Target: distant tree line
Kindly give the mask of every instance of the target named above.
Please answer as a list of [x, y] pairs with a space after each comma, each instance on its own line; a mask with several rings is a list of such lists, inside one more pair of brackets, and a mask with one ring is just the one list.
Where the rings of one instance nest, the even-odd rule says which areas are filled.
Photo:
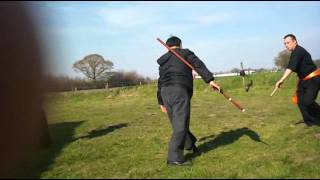
[[82, 59], [77, 61], [73, 64], [73, 69], [77, 72], [83, 74], [87, 78], [73, 78], [66, 76], [56, 76], [48, 75], [46, 80], [47, 84], [47, 91], [66, 91], [83, 90], [92, 89], [111, 88], [116, 87], [131, 86], [140, 85], [152, 82], [152, 80], [147, 77], [145, 78], [133, 71], [114, 71], [113, 62], [109, 60], [105, 60], [101, 55], [97, 54], [91, 54], [86, 56]]
[[55, 91], [71, 91], [78, 90], [99, 89], [106, 88], [108, 85], [108, 88], [119, 87], [129, 86], [133, 86], [151, 83], [152, 79], [140, 75], [135, 72], [129, 71], [119, 71], [117, 72], [113, 72], [111, 76], [110, 75], [108, 79], [103, 79], [95, 80], [95, 81], [85, 78], [73, 78], [66, 76], [58, 76], [48, 75], [46, 78], [46, 82], [47, 91], [51, 92]]

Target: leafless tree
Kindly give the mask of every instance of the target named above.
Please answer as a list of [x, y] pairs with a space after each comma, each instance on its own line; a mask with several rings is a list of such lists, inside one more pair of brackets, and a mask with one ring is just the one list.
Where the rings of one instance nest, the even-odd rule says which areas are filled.
[[291, 54], [291, 52], [287, 50], [282, 50], [284, 51], [279, 52], [278, 56], [275, 59], [274, 57], [275, 64], [278, 68], [285, 69], [287, 66], [288, 65]]
[[229, 72], [234, 73], [239, 73], [240, 71], [240, 69], [236, 68], [234, 68]]
[[104, 58], [100, 55], [96, 54], [92, 54], [85, 57], [84, 58], [84, 59], [78, 61], [73, 64], [73, 68], [74, 68], [76, 72], [80, 72], [82, 73], [88, 78], [92, 80], [96, 80], [106, 78], [110, 75], [111, 71], [113, 68], [113, 62], [112, 62], [108, 60], [104, 60]]

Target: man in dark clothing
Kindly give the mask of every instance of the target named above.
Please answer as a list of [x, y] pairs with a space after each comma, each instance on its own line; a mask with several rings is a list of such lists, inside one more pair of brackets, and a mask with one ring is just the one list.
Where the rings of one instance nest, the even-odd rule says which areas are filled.
[[315, 101], [317, 97], [320, 86], [320, 70], [317, 69], [317, 67], [312, 60], [311, 55], [302, 47], [297, 44], [296, 36], [289, 34], [284, 37], [284, 43], [287, 49], [292, 52], [291, 54], [289, 63], [285, 72], [280, 80], [276, 84], [277, 87], [279, 87], [283, 84], [285, 79], [293, 72], [296, 72], [300, 80], [299, 81], [296, 93], [297, 95], [297, 103], [302, 115], [304, 123], [308, 126], [316, 125], [320, 125], [320, 107]]
[[[171, 165], [191, 165], [191, 162], [185, 161], [184, 156], [184, 149], [189, 150], [193, 150], [194, 153], [198, 151], [195, 145], [196, 139], [189, 129], [190, 115], [190, 102], [193, 92], [193, 80], [192, 69], [182, 62], [173, 54], [169, 51], [159, 58], [157, 61], [160, 66], [159, 69], [158, 89], [157, 93], [158, 103], [160, 104], [162, 112], [167, 113], [171, 123], [173, 131], [169, 145], [167, 163]], [[215, 89], [220, 91], [220, 87], [214, 81], [213, 74], [208, 70], [203, 62], [190, 50], [181, 48], [181, 40], [178, 38], [173, 36], [167, 40], [166, 44], [173, 49], [194, 67], [195, 71], [202, 76], [203, 80]]]

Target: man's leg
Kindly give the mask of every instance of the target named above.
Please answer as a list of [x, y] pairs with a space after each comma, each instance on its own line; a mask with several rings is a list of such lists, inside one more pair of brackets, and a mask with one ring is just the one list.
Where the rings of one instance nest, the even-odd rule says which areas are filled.
[[310, 80], [312, 80], [311, 90], [312, 89], [311, 91], [313, 91], [312, 93], [314, 94], [312, 98], [314, 99], [312, 104], [309, 106], [309, 110], [313, 117], [315, 117], [320, 123], [320, 108], [319, 104], [315, 101], [317, 99], [318, 93], [320, 89], [320, 77], [316, 77]]
[[307, 125], [312, 125], [316, 124], [320, 125], [320, 119], [318, 119], [320, 115], [319, 106], [315, 101], [317, 97], [320, 86], [319, 84], [320, 79], [312, 79], [302, 83], [305, 83], [301, 85], [303, 87], [299, 87], [298, 96], [298, 105], [304, 120]]
[[168, 162], [184, 162], [184, 147], [187, 131], [187, 126], [188, 114], [190, 114], [190, 100], [186, 91], [183, 87], [170, 86], [168, 87], [162, 88], [161, 92], [165, 101], [165, 104], [167, 104], [170, 114], [172, 111], [171, 119], [171, 123], [173, 131], [170, 141], [168, 151]]
[[316, 117], [317, 121], [318, 119], [320, 123], [320, 108], [319, 104], [318, 104], [315, 102], [314, 102], [310, 105], [309, 110], [310, 114], [314, 117]]
[[192, 150], [193, 147], [195, 147], [195, 144], [197, 140], [195, 136], [194, 136], [190, 130], [189, 126], [190, 124], [190, 110], [187, 118], [187, 132], [186, 136], [185, 145], [184, 144], [185, 149], [190, 150]]
[[184, 146], [186, 150], [192, 150], [192, 149], [195, 145], [195, 143], [197, 140], [195, 136], [190, 132], [190, 129], [187, 133], [185, 142], [185, 146]]

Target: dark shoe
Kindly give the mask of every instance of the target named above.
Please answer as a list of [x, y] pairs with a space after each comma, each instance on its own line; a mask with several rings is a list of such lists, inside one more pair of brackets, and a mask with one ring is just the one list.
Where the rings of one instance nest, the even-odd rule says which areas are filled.
[[306, 126], [309, 126], [307, 127], [312, 126], [320, 126], [320, 123], [319, 122], [309, 121], [305, 121]]
[[200, 153], [200, 150], [195, 146], [194, 145], [192, 149], [193, 153], [198, 154]]
[[180, 161], [167, 161], [167, 165], [183, 166], [192, 166], [192, 162], [190, 161], [178, 162]]
[[312, 121], [304, 121], [302, 120], [296, 123], [295, 124], [295, 125], [302, 124], [304, 123], [307, 127], [316, 126], [316, 125], [319, 126], [320, 124], [320, 123]]
[[191, 151], [195, 154], [200, 153], [199, 149], [194, 145], [190, 148], [186, 150]]
[[296, 121], [295, 125], [306, 123], [302, 120], [301, 120], [297, 122]]
[[189, 150], [192, 150], [193, 154], [198, 154], [198, 155], [202, 153], [200, 152], [199, 148], [196, 147], [198, 146], [193, 145], [195, 146], [191, 146], [193, 147]]

